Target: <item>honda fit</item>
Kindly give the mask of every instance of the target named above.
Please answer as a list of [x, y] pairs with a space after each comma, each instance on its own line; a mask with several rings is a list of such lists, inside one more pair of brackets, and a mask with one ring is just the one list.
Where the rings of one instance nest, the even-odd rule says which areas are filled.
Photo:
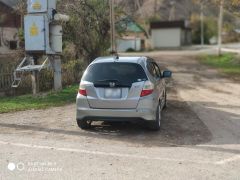
[[88, 67], [83, 75], [80, 85], [76, 101], [77, 107], [77, 123], [80, 128], [87, 129], [91, 127], [92, 121], [135, 121], [144, 120], [149, 128], [153, 130], [159, 130], [161, 126], [161, 112], [166, 107], [167, 97], [165, 78], [170, 78], [173, 72], [169, 71], [165, 71], [162, 73], [157, 63], [152, 59], [148, 57], [101, 57], [93, 61]]

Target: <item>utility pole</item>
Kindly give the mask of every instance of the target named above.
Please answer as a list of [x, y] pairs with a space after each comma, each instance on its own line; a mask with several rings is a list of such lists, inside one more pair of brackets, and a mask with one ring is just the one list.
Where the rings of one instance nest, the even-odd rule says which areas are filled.
[[156, 18], [157, 14], [157, 12], [158, 8], [157, 10], [158, 6], [158, 1], [156, 0], [154, 0], [154, 15]]
[[57, 91], [63, 90], [62, 89], [62, 76], [61, 61], [61, 56], [57, 55], [55, 55], [54, 57], [53, 55], [52, 61], [53, 59], [52, 63], [53, 62], [54, 80], [54, 90]]
[[200, 14], [201, 18], [201, 45], [204, 46], [204, 19], [203, 8], [204, 10], [203, 4], [203, 0], [201, 3], [201, 16]]
[[176, 7], [175, 6], [176, 4], [174, 0], [170, 2], [171, 6], [171, 8], [169, 16], [169, 21], [174, 21], [176, 18]]
[[220, 3], [220, 10], [219, 14], [218, 27], [218, 54], [220, 57], [221, 53], [222, 41], [222, 34], [223, 20], [223, 12], [224, 0], [221, 0]]
[[114, 0], [109, 0], [110, 6], [110, 21], [111, 37], [111, 53], [114, 54], [117, 52], [116, 47], [116, 38], [115, 33], [116, 35], [115, 28], [115, 13], [114, 4]]
[[[32, 83], [32, 89], [33, 95], [37, 95], [39, 92], [39, 72], [40, 71], [37, 70], [33, 71], [31, 75]], [[32, 58], [32, 64], [34, 65], [38, 65], [38, 56], [37, 58], [36, 56]]]

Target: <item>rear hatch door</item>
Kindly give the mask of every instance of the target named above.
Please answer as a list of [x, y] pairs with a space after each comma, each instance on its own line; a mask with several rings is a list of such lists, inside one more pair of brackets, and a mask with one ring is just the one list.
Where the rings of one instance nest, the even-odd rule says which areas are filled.
[[84, 74], [83, 80], [85, 81], [92, 82], [86, 85], [87, 97], [89, 104], [91, 108], [102, 109], [136, 109], [140, 98], [140, 95], [147, 77], [141, 65], [134, 63], [113, 63], [101, 63], [93, 64], [89, 69], [85, 76]]

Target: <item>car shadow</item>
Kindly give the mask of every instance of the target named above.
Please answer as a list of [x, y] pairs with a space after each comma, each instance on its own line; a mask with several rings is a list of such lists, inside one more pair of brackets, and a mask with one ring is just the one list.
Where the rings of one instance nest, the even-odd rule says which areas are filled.
[[89, 132], [104, 136], [110, 136], [116, 140], [125, 141], [140, 144], [146, 146], [168, 146], [191, 145], [203, 144], [211, 141], [212, 135], [206, 126], [190, 108], [186, 102], [180, 101], [173, 98], [172, 96], [168, 103], [168, 109], [163, 110], [162, 119], [162, 126], [160, 131], [152, 131], [147, 129], [144, 122], [135, 123], [125, 122], [97, 123], [93, 122], [92, 128], [87, 132]]
[[162, 118], [162, 127], [160, 131], [151, 131], [146, 128], [144, 122], [135, 123], [119, 122], [110, 123], [98, 122], [94, 122], [90, 130], [82, 130], [78, 128], [75, 121], [71, 124], [67, 121], [63, 121], [59, 122], [54, 120], [54, 124], [48, 124], [46, 127], [43, 121], [36, 124], [13, 124], [2, 122], [0, 124], [1, 134], [17, 134], [21, 135], [25, 133], [29, 135], [33, 134], [35, 136], [37, 135], [42, 136], [41, 132], [50, 139], [55, 139], [73, 141], [79, 141], [83, 137], [95, 139], [109, 140], [117, 142], [121, 142], [128, 143], [133, 145], [150, 147], [157, 146], [162, 146], [166, 147], [186, 145], [193, 145], [202, 144], [210, 141], [212, 136], [210, 132], [206, 126], [191, 109], [188, 104], [177, 97], [176, 93], [171, 89], [169, 96], [168, 107], [163, 111]]

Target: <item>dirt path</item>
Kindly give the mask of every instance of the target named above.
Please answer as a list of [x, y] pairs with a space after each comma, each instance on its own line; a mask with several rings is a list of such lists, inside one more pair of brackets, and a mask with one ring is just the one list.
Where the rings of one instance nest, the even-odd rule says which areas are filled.
[[[174, 79], [176, 83], [179, 97], [189, 104], [189, 105], [208, 128], [212, 132], [213, 138], [211, 144], [240, 144], [240, 82], [232, 81], [221, 75], [215, 70], [209, 68], [205, 66], [201, 65], [190, 56], [188, 57], [179, 57], [169, 56], [164, 58], [163, 64], [168, 65], [168, 68], [172, 69], [175, 73]], [[171, 62], [172, 63], [168, 63], [167, 59]]]
[[[240, 177], [240, 91], [239, 83], [228, 80], [213, 70], [201, 65], [190, 56], [186, 56], [183, 52], [179, 53], [160, 52], [148, 55], [155, 56], [161, 66], [166, 67], [174, 72], [174, 78], [169, 83], [169, 101], [167, 110], [163, 114], [162, 132], [150, 132], [145, 129], [142, 124], [117, 123], [107, 124], [95, 123], [91, 131], [83, 131], [78, 128], [75, 121], [75, 104], [44, 110], [34, 110], [0, 115], [0, 179], [17, 179], [36, 178], [39, 172], [30, 172], [27, 168], [29, 162], [56, 162], [62, 171], [55, 173], [45, 173], [38, 177], [42, 179], [49, 179], [49, 177], [57, 179], [75, 179], [79, 177], [86, 179], [203, 179], [236, 179]], [[26, 169], [22, 172], [9, 173], [6, 167], [9, 162], [23, 162]]]

